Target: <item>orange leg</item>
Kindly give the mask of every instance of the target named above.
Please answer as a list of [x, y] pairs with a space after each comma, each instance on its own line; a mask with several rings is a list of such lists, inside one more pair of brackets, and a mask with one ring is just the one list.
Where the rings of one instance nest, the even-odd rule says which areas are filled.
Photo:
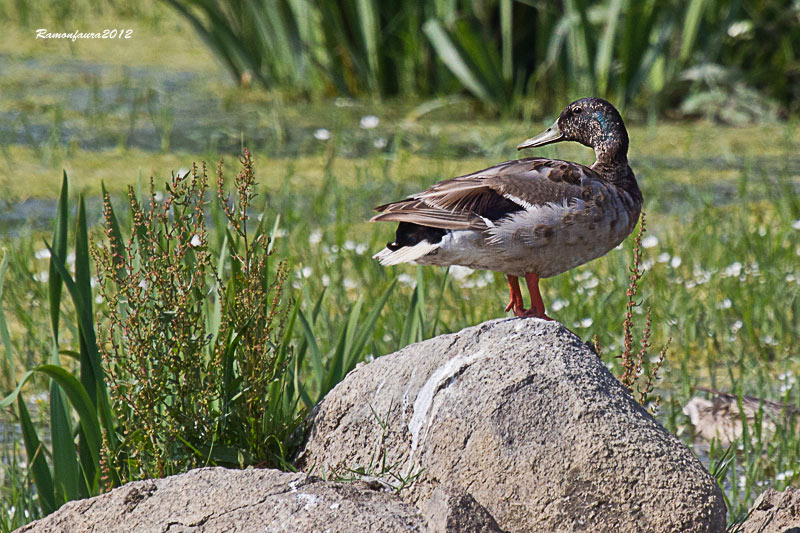
[[507, 275], [510, 294], [510, 300], [505, 310], [507, 312], [513, 309], [514, 314], [519, 317], [525, 316], [525, 312], [523, 299], [520, 288], [518, 278], [517, 276]]
[[553, 320], [545, 314], [545, 307], [538, 286], [539, 278], [536, 274], [530, 273], [526, 273], [525, 277], [531, 299], [531, 308], [525, 312], [525, 316], [536, 317], [548, 320]]

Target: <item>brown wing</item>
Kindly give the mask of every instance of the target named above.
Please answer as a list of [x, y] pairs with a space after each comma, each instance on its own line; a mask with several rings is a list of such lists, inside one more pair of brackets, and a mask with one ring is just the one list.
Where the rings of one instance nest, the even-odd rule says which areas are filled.
[[445, 229], [486, 229], [485, 219], [495, 220], [518, 210], [551, 203], [560, 203], [581, 197], [581, 178], [599, 178], [599, 174], [584, 165], [564, 161], [538, 158], [527, 158], [503, 163], [475, 173], [438, 182], [428, 189], [405, 200], [382, 205], [374, 209], [382, 213], [374, 217], [371, 221], [405, 221]]

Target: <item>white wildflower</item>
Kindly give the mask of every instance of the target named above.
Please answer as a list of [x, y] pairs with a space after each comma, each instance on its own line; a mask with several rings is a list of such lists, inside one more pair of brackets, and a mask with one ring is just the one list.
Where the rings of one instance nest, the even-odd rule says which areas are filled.
[[742, 264], [738, 262], [734, 262], [728, 266], [724, 269], [723, 274], [726, 277], [737, 277], [741, 274], [742, 270]]
[[[742, 474], [738, 476], [738, 486], [740, 490], [744, 490], [746, 487], [747, 483], [747, 479], [746, 475]], [[742, 449], [743, 451], [743, 447], [742, 445]]]
[[468, 267], [457, 265], [450, 267], [449, 273], [452, 278], [458, 281], [464, 280], [466, 278], [474, 272], [474, 270]]
[[388, 143], [387, 139], [384, 137], [380, 137], [376, 139], [375, 139], [373, 143], [373, 146], [378, 149], [382, 149], [386, 147]]
[[403, 273], [398, 276], [398, 281], [402, 284], [411, 287], [416, 287], [416, 278], [406, 273]]
[[321, 281], [324, 287], [328, 287], [330, 283], [330, 276], [326, 274], [322, 275], [324, 276], [321, 276]]
[[718, 309], [728, 309], [732, 307], [732, 302], [729, 298], [725, 298], [715, 307]]
[[567, 300], [561, 299], [556, 299], [551, 303], [550, 307], [553, 312], [557, 312], [564, 308], [564, 307], [568, 306], [569, 302]]
[[586, 289], [591, 289], [597, 287], [600, 283], [598, 278], [594, 277], [592, 277], [584, 283], [583, 287]]
[[360, 120], [360, 127], [363, 129], [372, 129], [376, 128], [379, 124], [379, 118], [374, 115], [365, 115]]
[[322, 231], [318, 229], [315, 229], [310, 233], [309, 238], [309, 244], [314, 245], [318, 244], [321, 240], [322, 236]]
[[44, 259], [48, 259], [51, 257], [51, 253], [49, 249], [45, 248], [44, 248], [35, 252], [34, 256], [35, 258], [40, 260]]
[[659, 241], [657, 237], [653, 235], [649, 235], [642, 239], [641, 243], [644, 248], [650, 248], [654, 247], [658, 245]]
[[346, 278], [343, 280], [343, 284], [346, 290], [355, 290], [358, 286], [357, 282], [354, 280], [350, 278]]
[[320, 141], [328, 141], [331, 137], [331, 133], [328, 129], [324, 128], [319, 128], [313, 133], [314, 138]]
[[583, 318], [580, 322], [580, 327], [584, 328], [588, 328], [592, 326], [593, 322], [593, 319], [589, 317], [585, 318]]
[[732, 23], [727, 30], [727, 34], [732, 38], [736, 38], [744, 35], [748, 33], [752, 28], [752, 22], [748, 20], [743, 20]]
[[198, 234], [194, 234], [191, 239], [189, 243], [191, 247], [198, 247], [202, 245], [202, 240]]
[[796, 219], [792, 224], [792, 228], [798, 230], [800, 230], [800, 219]]
[[669, 253], [663, 252], [657, 257], [657, 262], [660, 263], [666, 263], [670, 261], [671, 257]]
[[681, 265], [682, 261], [680, 257], [678, 256], [673, 256], [670, 261], [670, 266], [673, 268], [677, 268]]

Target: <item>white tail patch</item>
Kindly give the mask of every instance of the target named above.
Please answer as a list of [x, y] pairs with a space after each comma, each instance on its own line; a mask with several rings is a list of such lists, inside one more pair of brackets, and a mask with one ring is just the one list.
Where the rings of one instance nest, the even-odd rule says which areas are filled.
[[372, 257], [378, 260], [383, 266], [389, 266], [416, 260], [426, 255], [440, 246], [440, 243], [432, 244], [424, 240], [413, 246], [405, 246], [395, 251], [385, 248]]

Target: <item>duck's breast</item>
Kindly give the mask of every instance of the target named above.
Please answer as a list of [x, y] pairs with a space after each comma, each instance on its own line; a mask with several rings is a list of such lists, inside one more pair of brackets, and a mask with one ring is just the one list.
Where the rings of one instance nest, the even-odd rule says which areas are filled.
[[489, 229], [487, 243], [497, 251], [502, 263], [515, 272], [505, 272], [518, 275], [527, 272], [535, 273], [544, 278], [554, 276], [605, 254], [622, 242], [633, 231], [642, 205], [635, 201], [630, 194], [609, 183], [593, 181], [584, 185], [582, 198], [576, 198], [557, 204], [549, 204], [520, 211], [496, 222], [495, 226]]

